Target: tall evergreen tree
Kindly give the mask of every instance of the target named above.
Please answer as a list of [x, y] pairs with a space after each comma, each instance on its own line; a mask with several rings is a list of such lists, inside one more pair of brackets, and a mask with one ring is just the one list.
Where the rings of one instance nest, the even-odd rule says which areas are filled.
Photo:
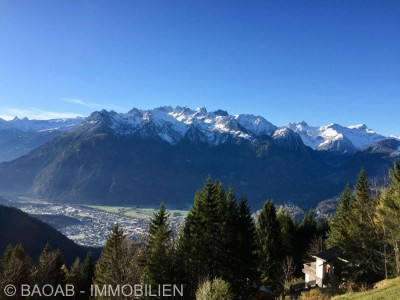
[[[301, 222], [296, 224], [294, 234], [293, 244], [293, 248], [296, 249], [293, 254], [293, 258], [295, 259], [296, 263], [296, 270], [300, 271], [303, 263], [309, 261], [310, 257], [309, 256], [309, 251], [310, 245], [312, 241], [316, 236], [317, 232], [317, 223], [311, 210], [305, 214]], [[297, 273], [298, 276], [302, 274]]]
[[295, 226], [292, 219], [288, 213], [284, 211], [284, 210], [282, 206], [280, 206], [277, 212], [277, 218], [281, 231], [282, 240], [283, 252], [283, 256], [293, 257], [295, 252], [297, 252], [297, 248], [294, 252], [294, 247], [293, 245]]
[[390, 184], [387, 190], [383, 191], [379, 198], [379, 205], [377, 213], [377, 218], [384, 235], [386, 236], [387, 242], [394, 254], [394, 267], [396, 276], [400, 276], [400, 202], [400, 166], [396, 160], [394, 163], [393, 169], [389, 171]]
[[257, 253], [258, 251], [259, 271], [261, 275], [260, 279], [262, 284], [270, 288], [279, 294], [282, 290], [281, 281], [281, 263], [283, 258], [282, 255], [282, 242], [279, 224], [276, 217], [276, 211], [272, 201], [269, 200], [265, 202], [259, 215], [256, 227], [258, 246]]
[[351, 237], [351, 232], [349, 232], [350, 226], [350, 206], [353, 201], [353, 198], [349, 184], [347, 184], [340, 198], [338, 206], [335, 214], [331, 221], [330, 228], [330, 233], [327, 242], [330, 247], [337, 246], [343, 249], [345, 249]]
[[4, 287], [9, 284], [13, 284], [16, 288], [16, 298], [20, 298], [21, 292], [21, 285], [29, 283], [31, 274], [31, 265], [30, 261], [21, 245], [18, 245], [13, 248], [11, 246], [6, 249], [2, 263], [0, 275], [0, 285], [1, 289], [0, 296], [2, 292]]
[[91, 285], [92, 285], [95, 274], [95, 265], [93, 259], [93, 255], [91, 251], [89, 251], [86, 255], [82, 263], [81, 262], [80, 275], [80, 279], [81, 277], [80, 287], [82, 291], [86, 291], [85, 295], [89, 295]]
[[[221, 192], [222, 197], [227, 197], [226, 200], [221, 198], [220, 203], [221, 209], [220, 216], [223, 220], [222, 225], [223, 226], [222, 231], [224, 233], [223, 246], [225, 250], [222, 254], [221, 260], [225, 263], [222, 264], [221, 276], [232, 283], [237, 279], [237, 274], [239, 270], [239, 251], [238, 247], [239, 221], [238, 208], [235, 195], [232, 187], [230, 185], [228, 192], [225, 196], [225, 191]], [[238, 286], [233, 284], [232, 284], [232, 286]]]
[[209, 177], [205, 183], [204, 187], [200, 191], [196, 193], [194, 204], [187, 217], [184, 229], [183, 245], [188, 252], [189, 268], [189, 275], [196, 288], [199, 281], [206, 277], [212, 278], [216, 276], [220, 275], [219, 260], [223, 251], [220, 246], [223, 242], [223, 238], [222, 227], [223, 221], [220, 214], [220, 205], [216, 186]]
[[151, 236], [155, 234], [157, 230], [161, 227], [169, 227], [168, 221], [169, 215], [166, 211], [166, 209], [164, 203], [161, 203], [159, 209], [154, 215], [150, 222], [148, 230], [149, 235]]
[[376, 201], [370, 195], [369, 186], [366, 174], [363, 169], [359, 174], [355, 189], [355, 193], [354, 200], [350, 203], [349, 210], [350, 212], [347, 232], [350, 234], [343, 247], [344, 253], [351, 258], [352, 262], [358, 268], [352, 268], [352, 275], [355, 280], [373, 282], [379, 279], [383, 274], [382, 266], [384, 265], [382, 261], [383, 257], [381, 251], [380, 238], [375, 221]]
[[[82, 263], [78, 257], [73, 263], [67, 277], [67, 283], [74, 285], [75, 294], [74, 299], [88, 299], [88, 295], [90, 295], [90, 289], [94, 275], [94, 265], [92, 257], [91, 251], [89, 251]], [[85, 293], [81, 293], [81, 291], [85, 291]]]
[[251, 285], [255, 282], [257, 275], [257, 267], [256, 244], [256, 234], [254, 221], [246, 197], [242, 195], [238, 207], [239, 216], [238, 217], [238, 239], [237, 243], [238, 253], [237, 274], [236, 272], [237, 280], [237, 290], [236, 294], [240, 296], [244, 299], [248, 298], [251, 291]]
[[69, 271], [67, 276], [67, 280], [68, 284], [72, 284], [74, 287], [74, 291], [76, 292], [75, 299], [79, 299], [80, 294], [79, 291], [81, 291], [81, 266], [80, 259], [78, 258], [76, 258], [72, 265], [70, 270]]
[[[136, 271], [138, 267], [134, 259], [134, 249], [131, 240], [124, 234], [123, 229], [120, 228], [119, 225], [115, 225], [112, 230], [112, 231], [107, 240], [100, 258], [97, 263], [95, 269], [95, 283], [99, 286], [106, 285], [110, 285], [115, 288], [118, 285], [130, 284], [139, 282], [139, 277]], [[113, 299], [123, 299], [122, 295], [121, 298], [117, 297], [113, 297]], [[97, 298], [102, 299], [102, 296]]]
[[172, 250], [171, 231], [169, 227], [168, 219], [169, 215], [166, 211], [164, 204], [161, 204], [159, 210], [154, 215], [150, 222], [149, 229], [149, 235], [147, 239], [144, 258], [144, 270], [146, 283], [155, 285], [158, 284], [169, 284], [173, 282], [172, 273]]
[[34, 270], [34, 282], [41, 287], [48, 284], [56, 288], [57, 286], [66, 282], [67, 270], [60, 250], [53, 251], [49, 244], [46, 244], [42, 251], [40, 255], [36, 266]]
[[199, 283], [204, 280], [216, 277], [220, 277], [231, 282], [236, 279], [232, 274], [236, 274], [239, 255], [238, 242], [238, 227], [239, 215], [235, 197], [232, 188], [226, 194], [223, 187], [219, 181], [212, 182], [210, 176], [206, 181], [202, 189], [196, 193], [194, 204], [187, 217], [181, 240], [179, 242], [179, 247], [178, 252], [181, 253], [182, 263], [185, 267], [188, 293], [192, 298]]

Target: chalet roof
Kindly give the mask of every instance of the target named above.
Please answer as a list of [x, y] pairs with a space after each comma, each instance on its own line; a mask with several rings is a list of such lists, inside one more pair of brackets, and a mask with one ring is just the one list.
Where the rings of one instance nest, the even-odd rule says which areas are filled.
[[334, 246], [321, 252], [316, 255], [313, 256], [320, 259], [321, 259], [327, 262], [332, 260], [342, 255], [342, 251], [341, 250], [338, 246]]

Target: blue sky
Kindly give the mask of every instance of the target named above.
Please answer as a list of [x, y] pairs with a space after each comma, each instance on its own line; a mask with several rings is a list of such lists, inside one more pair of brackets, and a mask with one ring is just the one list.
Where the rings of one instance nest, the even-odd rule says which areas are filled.
[[313, 125], [323, 125], [334, 122], [344, 125], [363, 123], [383, 134], [400, 134], [400, 1], [394, 1], [177, 1], [101, 1], [60, 1], [56, 0], [40, 1], [0, 1], [0, 117], [27, 116], [31, 118], [48, 118], [60, 116], [86, 115], [101, 108], [125, 112], [134, 107], [143, 109], [167, 105], [186, 105], [193, 108], [205, 106], [210, 110], [222, 108], [233, 114], [242, 113], [259, 114], [277, 125], [304, 120]]

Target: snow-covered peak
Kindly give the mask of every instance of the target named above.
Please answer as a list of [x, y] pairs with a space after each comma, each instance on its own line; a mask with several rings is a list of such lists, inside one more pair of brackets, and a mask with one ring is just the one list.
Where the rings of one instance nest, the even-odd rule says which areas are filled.
[[317, 127], [308, 125], [304, 122], [298, 123], [289, 123], [287, 127], [298, 133], [301, 137], [304, 143], [305, 144], [316, 150], [325, 150], [351, 153], [365, 148], [373, 144], [385, 139], [387, 138], [368, 128], [367, 125], [363, 124], [353, 125], [345, 127], [334, 123], [325, 126]]
[[291, 129], [287, 128], [282, 128], [278, 129], [274, 132], [273, 137], [274, 138], [280, 138], [289, 136], [293, 131]]
[[400, 140], [400, 136], [392, 135], [390, 135], [389, 138], [393, 138], [399, 140]]
[[366, 124], [355, 124], [357, 125], [353, 125], [347, 126], [347, 128], [352, 129], [364, 129], [362, 130], [368, 129]]
[[298, 148], [302, 146], [304, 147], [304, 143], [303, 143], [301, 138], [299, 135], [289, 128], [285, 127], [278, 129], [274, 132], [273, 137], [279, 144], [283, 145], [287, 148], [292, 149]]
[[[110, 127], [118, 134], [132, 134], [137, 132], [141, 133], [144, 129], [149, 126], [164, 140], [172, 144], [176, 144], [183, 139], [190, 128], [196, 128], [202, 135], [206, 137], [208, 143], [213, 144], [219, 144], [232, 137], [254, 140], [262, 136], [271, 136], [277, 127], [260, 116], [248, 115], [230, 115], [227, 111], [219, 110], [210, 113], [204, 108], [198, 108], [194, 110], [190, 108], [178, 106], [174, 108], [167, 106], [146, 110], [140, 110], [135, 108], [124, 114], [108, 114], [107, 119]], [[104, 117], [100, 119], [95, 112], [89, 119], [92, 122], [102, 121]]]
[[258, 136], [266, 135], [268, 136], [272, 135], [277, 128], [277, 127], [260, 116], [256, 116], [247, 114], [240, 114], [235, 116], [236, 121], [244, 128], [246, 128], [249, 132]]
[[67, 118], [44, 120], [31, 120], [27, 118], [20, 118], [16, 117], [8, 122], [0, 118], [0, 130], [10, 130], [14, 129], [23, 131], [28, 132], [34, 132], [54, 130], [67, 131], [82, 123], [85, 119], [80, 117], [74, 118]]

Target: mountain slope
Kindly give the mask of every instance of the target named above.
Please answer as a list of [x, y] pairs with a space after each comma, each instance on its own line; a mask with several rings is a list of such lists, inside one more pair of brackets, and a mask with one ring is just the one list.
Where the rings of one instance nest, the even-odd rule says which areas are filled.
[[74, 128], [83, 121], [83, 118], [65, 119], [41, 120], [28, 120], [27, 118], [21, 119], [16, 118], [10, 121], [6, 121], [0, 118], [0, 161], [9, 161], [19, 157], [28, 153], [32, 150], [44, 144], [63, 133]]
[[[62, 201], [74, 201], [96, 203], [157, 204], [162, 201], [179, 205], [192, 202], [193, 195], [208, 175], [219, 178], [226, 184], [233, 184], [239, 194], [246, 193], [254, 203], [261, 203], [268, 195], [280, 201], [316, 201], [317, 197], [308, 191], [318, 188], [314, 179], [324, 168], [323, 163], [314, 152], [303, 144], [297, 134], [291, 132], [292, 140], [283, 144], [280, 136], [272, 137], [264, 134], [257, 140], [248, 134], [249, 129], [243, 128], [239, 132], [230, 130], [241, 124], [232, 117], [219, 119], [219, 123], [212, 125], [202, 122], [203, 116], [199, 117], [200, 121], [192, 120], [187, 129], [176, 143], [168, 142], [160, 132], [151, 116], [148, 116], [149, 121], [140, 127], [123, 127], [121, 122], [117, 122], [121, 116], [113, 112], [102, 111], [95, 113], [77, 128], [56, 138], [25, 156], [13, 161], [0, 164], [0, 189], [5, 192], [28, 193]], [[135, 124], [135, 115], [130, 114], [131, 124]], [[208, 126], [215, 128], [211, 133], [204, 130]], [[165, 134], [171, 137], [171, 132], [165, 130]], [[295, 142], [295, 147], [290, 147], [291, 141]]]
[[398, 156], [396, 151], [380, 153], [367, 149], [343, 156], [327, 157], [305, 145], [300, 135], [289, 128], [278, 128], [261, 117], [246, 115], [233, 116], [222, 110], [208, 112], [204, 109], [196, 109], [163, 107], [148, 111], [132, 110], [126, 114], [105, 111], [95, 112], [80, 125], [34, 150], [30, 153], [13, 161], [0, 164], [0, 191], [11, 193], [23, 193], [52, 199], [58, 201], [114, 204], [158, 204], [163, 201], [181, 207], [192, 203], [192, 197], [208, 175], [219, 179], [224, 183], [233, 185], [238, 195], [245, 193], [256, 208], [268, 197], [274, 198], [277, 203], [291, 202], [307, 208], [340, 192], [347, 181], [352, 181], [361, 168], [365, 167], [370, 176], [383, 176]]
[[[0, 253], [2, 253], [8, 244], [14, 245], [18, 244], [22, 244], [28, 255], [34, 259], [38, 257], [46, 243], [49, 243], [53, 249], [60, 249], [66, 262], [70, 265], [76, 257], [84, 257], [89, 249], [78, 245], [50, 226], [42, 222], [15, 208], [10, 207], [0, 206]], [[97, 250], [94, 255], [98, 255]]]

